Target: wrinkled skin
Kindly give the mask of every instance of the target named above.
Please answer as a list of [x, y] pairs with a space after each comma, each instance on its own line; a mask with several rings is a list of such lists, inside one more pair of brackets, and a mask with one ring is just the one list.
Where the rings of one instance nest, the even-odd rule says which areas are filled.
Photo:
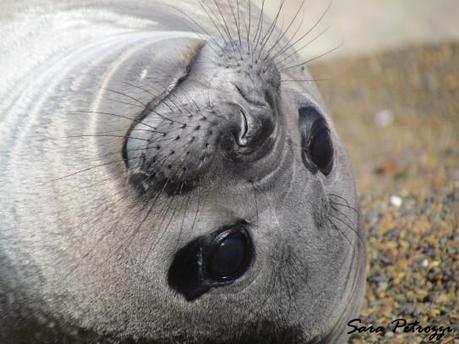
[[[179, 2], [177, 10], [153, 1], [99, 1], [95, 3], [32, 1], [6, 3], [3, 21], [0, 93], [0, 309], [0, 343], [96, 343], [314, 343], [343, 342], [346, 323], [357, 314], [364, 289], [366, 253], [350, 162], [328, 115], [300, 59], [286, 45], [284, 36], [264, 17], [260, 27], [260, 9], [242, 2], [230, 8], [227, 1], [201, 6], [193, 1]], [[242, 221], [253, 246], [253, 256], [245, 272], [229, 284], [210, 287], [190, 300], [181, 290], [180, 274], [175, 288], [167, 277], [179, 250], [195, 240]], [[300, 125], [301, 108], [309, 108], [328, 125], [333, 148], [333, 166], [328, 174], [319, 170], [303, 158], [309, 127]]]

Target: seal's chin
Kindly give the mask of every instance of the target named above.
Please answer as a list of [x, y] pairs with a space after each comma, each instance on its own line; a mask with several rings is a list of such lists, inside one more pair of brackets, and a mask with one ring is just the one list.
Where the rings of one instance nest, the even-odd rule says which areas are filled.
[[[255, 177], [260, 178], [272, 172], [268, 167], [280, 158], [279, 143], [282, 137], [282, 117], [279, 110], [279, 74], [273, 62], [267, 57], [257, 66], [253, 67], [251, 56], [245, 53], [246, 46], [242, 45], [235, 47], [236, 42], [227, 42], [216, 48], [217, 43], [209, 41], [206, 45], [201, 41], [183, 42], [178, 65], [182, 69], [161, 70], [161, 74], [172, 75], [171, 80], [147, 106], [133, 123], [127, 135], [123, 151], [130, 182], [141, 190], [184, 189], [192, 188], [203, 175], [214, 176], [231, 170], [244, 171], [256, 170]], [[236, 163], [238, 168], [231, 168]]]

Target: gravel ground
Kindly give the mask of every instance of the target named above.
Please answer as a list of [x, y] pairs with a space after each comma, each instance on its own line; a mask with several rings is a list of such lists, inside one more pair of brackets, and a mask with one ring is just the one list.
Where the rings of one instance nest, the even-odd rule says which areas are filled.
[[384, 327], [393, 320], [403, 318], [408, 322], [417, 321], [424, 329], [428, 326], [448, 326], [455, 330], [439, 338], [428, 339], [433, 330], [427, 335], [399, 330], [395, 334], [389, 327], [383, 335], [367, 332], [350, 336], [349, 343], [459, 343], [459, 220], [459, 43], [430, 46], [412, 46], [399, 50], [389, 51], [371, 56], [327, 61], [313, 65], [311, 69], [315, 78], [320, 79], [319, 88], [335, 119], [336, 126], [347, 146], [354, 164], [361, 202], [364, 227], [367, 231], [369, 255], [366, 298], [361, 313], [362, 326]]

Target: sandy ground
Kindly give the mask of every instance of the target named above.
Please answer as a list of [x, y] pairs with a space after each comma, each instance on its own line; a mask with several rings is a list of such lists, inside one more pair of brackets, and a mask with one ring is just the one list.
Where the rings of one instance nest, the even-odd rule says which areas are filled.
[[[409, 322], [418, 320], [423, 327], [434, 325], [453, 328], [456, 332], [440, 338], [437, 343], [459, 343], [459, 296], [458, 292], [459, 266], [459, 44], [455, 43], [409, 46], [372, 55], [319, 62], [312, 66], [314, 78], [325, 78], [318, 85], [334, 117], [337, 128], [346, 144], [354, 165], [362, 207], [361, 211], [369, 245], [369, 258], [366, 299], [361, 316], [364, 325], [385, 326], [394, 319], [404, 318]], [[426, 334], [410, 333], [395, 334], [388, 330], [384, 338], [376, 333], [351, 337], [354, 343], [426, 343]]]

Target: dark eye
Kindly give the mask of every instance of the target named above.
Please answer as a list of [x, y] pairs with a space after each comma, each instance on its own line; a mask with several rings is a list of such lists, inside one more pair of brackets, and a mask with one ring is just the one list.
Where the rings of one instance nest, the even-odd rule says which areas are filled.
[[241, 276], [247, 269], [251, 261], [252, 250], [251, 250], [249, 238], [244, 230], [229, 230], [219, 234], [211, 244], [208, 250], [206, 262], [208, 275], [213, 279], [219, 281], [233, 280]]
[[225, 226], [214, 232], [202, 236], [195, 239], [177, 251], [168, 272], [168, 283], [171, 288], [184, 296], [186, 300], [192, 301], [204, 294], [212, 288], [224, 287], [231, 284], [247, 272], [251, 264], [255, 254], [255, 249], [247, 229], [248, 223], [243, 220], [235, 224]]
[[323, 124], [316, 130], [315, 134], [314, 132], [309, 145], [309, 153], [311, 161], [320, 169], [323, 174], [328, 175], [330, 172], [332, 167], [333, 159], [334, 152], [329, 129]]
[[302, 156], [304, 164], [310, 171], [314, 173], [319, 169], [324, 175], [328, 175], [331, 172], [333, 165], [334, 152], [333, 143], [331, 138], [330, 131], [325, 120], [318, 110], [311, 106], [299, 108], [299, 126], [302, 139]]

